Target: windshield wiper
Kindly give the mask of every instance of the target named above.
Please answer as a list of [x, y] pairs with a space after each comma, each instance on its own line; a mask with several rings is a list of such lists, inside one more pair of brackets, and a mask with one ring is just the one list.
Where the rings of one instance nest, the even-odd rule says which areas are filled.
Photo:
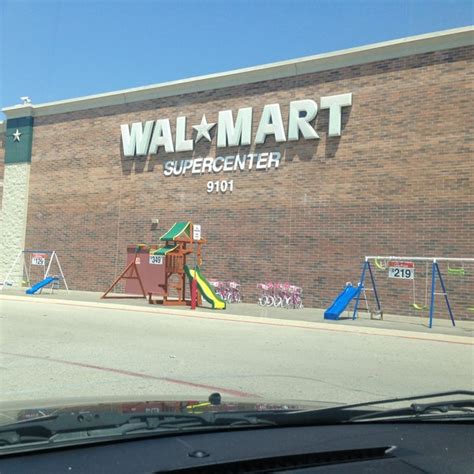
[[422, 415], [444, 415], [449, 414], [452, 418], [457, 416], [453, 414], [456, 413], [461, 414], [456, 417], [463, 417], [469, 415], [474, 419], [474, 399], [467, 399], [465, 400], [452, 400], [445, 402], [428, 403], [424, 404], [413, 403], [408, 407], [381, 411], [352, 417], [349, 421], [353, 422], [356, 421], [372, 420], [379, 419], [409, 417], [419, 417]]
[[[197, 414], [192, 411], [187, 413], [177, 412], [135, 412], [128, 414], [110, 411], [103, 411], [99, 409], [95, 411], [70, 408], [70, 412], [57, 412], [30, 420], [21, 421], [0, 427], [0, 447], [7, 447], [66, 441], [88, 440], [119, 436], [137, 433], [169, 433], [200, 429], [232, 429], [242, 427], [254, 427], [276, 425], [273, 421], [261, 418], [258, 412], [249, 411], [243, 412], [207, 411]], [[207, 402], [186, 407], [191, 410], [210, 405], [216, 406], [221, 404], [221, 395], [213, 392], [209, 397]]]
[[107, 436], [121, 436], [129, 433], [148, 432], [172, 432], [193, 429], [214, 429], [265, 426], [276, 424], [268, 420], [262, 419], [252, 413], [205, 412], [199, 415], [173, 412], [124, 414], [109, 412], [92, 411], [83, 413], [62, 413], [2, 426], [0, 430], [0, 446], [8, 446], [28, 443], [70, 440], [80, 438], [89, 439]]
[[[198, 414], [174, 412], [164, 412], [152, 413], [144, 412], [125, 414], [108, 411], [97, 411], [58, 413], [30, 420], [22, 421], [0, 427], [0, 447], [38, 444], [74, 440], [94, 440], [105, 437], [122, 436], [126, 434], [151, 433], [169, 433], [200, 429], [209, 430], [277, 426], [329, 425], [373, 420], [414, 417], [418, 418], [422, 415], [431, 414], [446, 415], [452, 418], [456, 412], [465, 417], [474, 418], [474, 391], [459, 390], [400, 398], [394, 398], [314, 410], [284, 410], [228, 412], [222, 411], [210, 411]], [[442, 401], [430, 403], [413, 403], [407, 407], [394, 409], [374, 410], [374, 406], [433, 398], [455, 396], [466, 395], [471, 399]]]
[[[423, 414], [431, 414], [435, 413], [446, 414], [452, 417], [454, 411], [461, 412], [463, 416], [474, 415], [474, 411], [470, 409], [474, 406], [474, 392], [463, 390], [434, 393], [407, 397], [387, 399], [340, 406], [325, 409], [288, 411], [272, 413], [260, 413], [259, 417], [276, 422], [278, 426], [291, 426], [335, 424], [346, 423], [381, 418], [394, 417], [419, 416]], [[424, 404], [416, 403], [397, 409], [382, 410], [374, 409], [377, 405], [381, 405], [434, 398], [449, 397], [462, 395], [472, 397], [467, 400], [449, 400]]]
[[107, 429], [116, 429], [128, 424], [135, 425], [139, 422], [145, 426], [157, 425], [160, 421], [165, 422], [176, 421], [179, 423], [184, 421], [188, 422], [201, 423], [203, 422], [199, 416], [193, 415], [188, 415], [160, 413], [155, 415], [151, 414], [124, 414], [109, 412], [71, 412], [69, 413], [60, 413], [14, 423], [0, 427], [0, 445], [7, 445], [32, 442], [43, 440], [48, 440], [60, 433], [89, 432], [96, 430]]

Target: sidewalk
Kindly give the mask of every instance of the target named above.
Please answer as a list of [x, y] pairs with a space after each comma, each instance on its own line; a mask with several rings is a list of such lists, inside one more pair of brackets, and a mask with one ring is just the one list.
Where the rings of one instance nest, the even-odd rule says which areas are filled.
[[[214, 311], [210, 307], [198, 308], [195, 312], [210, 314], [215, 317], [224, 316], [238, 318], [267, 319], [297, 322], [308, 322], [326, 325], [330, 328], [344, 327], [351, 331], [360, 328], [371, 328], [384, 330], [405, 331], [417, 333], [470, 337], [474, 337], [474, 321], [458, 320], [454, 328], [449, 319], [434, 319], [433, 328], [429, 329], [428, 324], [428, 317], [413, 317], [397, 315], [384, 314], [384, 320], [371, 320], [366, 313], [361, 312], [357, 320], [352, 320], [352, 313], [345, 312], [341, 319], [337, 321], [323, 320], [324, 309], [307, 308], [300, 310], [261, 307], [257, 304], [240, 303], [238, 304], [228, 304], [226, 310]], [[80, 291], [70, 291], [69, 295], [65, 290], [59, 290], [52, 294], [45, 292], [39, 295], [25, 295], [24, 290], [6, 288], [0, 292], [0, 300], [23, 298], [27, 301], [43, 300], [54, 302], [74, 303], [108, 307], [115, 305], [137, 309], [141, 307], [145, 311], [151, 311], [181, 314], [185, 313], [194, 314], [189, 307], [175, 306], [149, 305], [145, 299], [100, 299], [101, 293]]]

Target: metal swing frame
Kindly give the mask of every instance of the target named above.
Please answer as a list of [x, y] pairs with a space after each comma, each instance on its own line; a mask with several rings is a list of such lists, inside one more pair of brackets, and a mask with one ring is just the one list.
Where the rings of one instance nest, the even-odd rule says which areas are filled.
[[65, 288], [68, 294], [69, 293], [69, 289], [57, 254], [55, 250], [34, 250], [26, 249], [20, 251], [15, 259], [2, 283], [0, 283], [0, 291], [7, 286], [9, 279], [20, 259], [22, 260], [22, 272], [26, 274], [27, 280], [28, 285], [31, 286], [31, 280], [30, 282], [29, 272], [25, 258], [25, 255], [34, 254], [44, 254], [49, 256], [49, 261], [45, 271], [44, 269], [43, 279], [46, 279], [49, 275], [53, 261], [55, 261], [58, 267], [61, 277], [61, 279], [64, 283]]
[[[359, 286], [364, 288], [367, 273], [369, 274], [377, 305], [378, 311], [382, 312], [380, 301], [376, 288], [376, 284], [370, 261], [379, 262], [380, 260], [395, 261], [420, 261], [431, 262], [431, 291], [429, 311], [429, 328], [432, 328], [434, 315], [435, 303], [435, 296], [440, 295], [444, 296], [446, 305], [451, 319], [452, 325], [455, 326], [455, 320], [444, 281], [439, 266], [438, 262], [470, 262], [474, 263], [474, 258], [455, 258], [433, 257], [413, 257], [391, 256], [366, 256], [363, 265]], [[357, 319], [360, 296], [360, 291], [356, 298], [352, 319]], [[442, 292], [436, 292], [436, 281], [438, 278]]]

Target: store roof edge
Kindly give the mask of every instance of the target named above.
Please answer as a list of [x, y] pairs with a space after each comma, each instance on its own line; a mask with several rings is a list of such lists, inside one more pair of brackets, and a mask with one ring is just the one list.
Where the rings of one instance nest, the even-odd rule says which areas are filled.
[[239, 69], [226, 72], [194, 77], [141, 87], [57, 101], [35, 105], [30, 103], [8, 107], [2, 109], [8, 119], [26, 116], [40, 116], [64, 113], [129, 103], [246, 84], [357, 65], [378, 61], [455, 48], [474, 44], [474, 27], [470, 26], [409, 37], [327, 53], [258, 66]]

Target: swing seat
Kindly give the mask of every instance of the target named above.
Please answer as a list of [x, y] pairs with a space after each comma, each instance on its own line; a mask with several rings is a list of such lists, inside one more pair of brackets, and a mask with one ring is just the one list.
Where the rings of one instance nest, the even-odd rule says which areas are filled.
[[419, 310], [424, 310], [428, 309], [428, 306], [424, 305], [420, 305], [416, 303], [413, 303], [412, 306], [414, 309]]
[[465, 276], [465, 272], [464, 268], [452, 268], [448, 267], [448, 275], [459, 276]]
[[376, 258], [375, 260], [374, 258], [374, 263], [377, 268], [381, 270], [386, 270], [387, 267], [384, 265]]

